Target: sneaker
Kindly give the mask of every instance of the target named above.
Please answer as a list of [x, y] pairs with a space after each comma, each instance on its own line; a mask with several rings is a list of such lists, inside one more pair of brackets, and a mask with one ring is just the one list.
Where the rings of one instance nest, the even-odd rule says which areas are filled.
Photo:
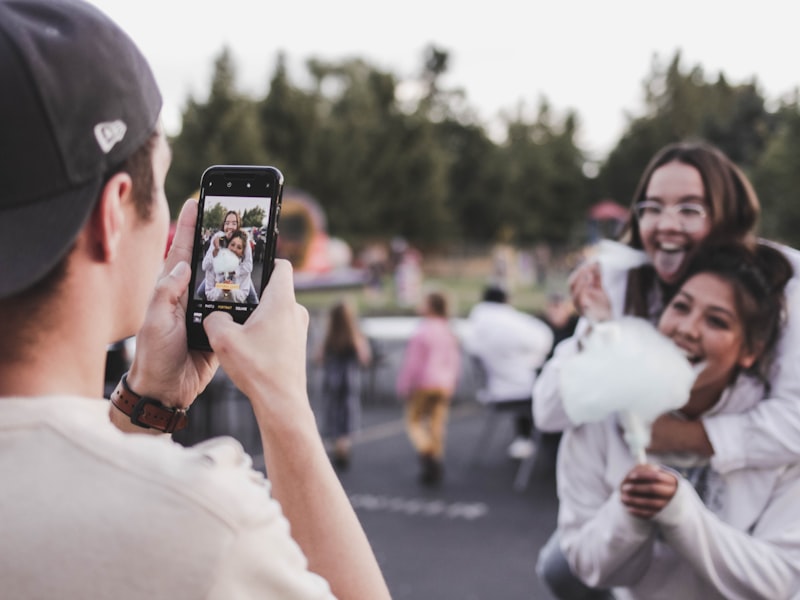
[[436, 485], [441, 482], [443, 475], [443, 467], [441, 461], [428, 454], [420, 454], [420, 464], [421, 468], [419, 478], [420, 483], [427, 486], [431, 486]]
[[528, 438], [516, 438], [510, 445], [508, 448], [508, 454], [510, 458], [520, 460], [527, 458], [533, 455], [536, 449], [535, 445], [532, 439]]

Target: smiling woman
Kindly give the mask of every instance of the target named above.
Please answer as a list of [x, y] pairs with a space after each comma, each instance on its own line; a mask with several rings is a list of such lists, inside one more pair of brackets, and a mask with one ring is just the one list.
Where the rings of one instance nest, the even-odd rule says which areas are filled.
[[[621, 238], [630, 247], [644, 251], [650, 263], [637, 268], [600, 270], [597, 264], [584, 264], [569, 278], [574, 305], [584, 314], [641, 316], [655, 324], [676, 291], [676, 282], [684, 278], [690, 261], [707, 245], [728, 242], [755, 244], [755, 228], [760, 210], [758, 198], [750, 183], [738, 167], [718, 149], [704, 142], [683, 142], [666, 146], [651, 160], [640, 180], [631, 205], [636, 217], [629, 222]], [[794, 369], [776, 368], [770, 381], [770, 396], [776, 402], [764, 402], [757, 408], [758, 416], [739, 417], [740, 434], [733, 437], [720, 430], [714, 417], [689, 426], [663, 419], [656, 422], [653, 434], [653, 446], [660, 451], [699, 451], [711, 457], [727, 470], [747, 465], [775, 465], [800, 457], [800, 432], [795, 431], [786, 415], [800, 415], [800, 403], [795, 400], [796, 390], [800, 388], [800, 374]], [[538, 426], [547, 431], [561, 430], [571, 425], [563, 412], [560, 394], [555, 386], [535, 391], [534, 411]], [[800, 360], [800, 319], [788, 319], [782, 330], [776, 360], [783, 364]], [[765, 421], [782, 423], [786, 430], [780, 441], [758, 425]], [[795, 274], [800, 270], [800, 252], [781, 246], [780, 251], [794, 264]], [[786, 293], [798, 297], [789, 303], [800, 302], [800, 283], [795, 276]], [[579, 336], [588, 325], [585, 318], [576, 331]], [[546, 378], [538, 384], [546, 386]]]
[[[758, 199], [750, 183], [736, 165], [719, 150], [702, 141], [667, 145], [652, 159], [641, 178], [631, 205], [638, 216], [629, 222], [621, 240], [633, 248], [643, 250], [650, 263], [631, 269], [606, 269], [601, 273], [598, 264], [584, 264], [569, 278], [574, 305], [585, 315], [635, 315], [656, 323], [677, 292], [677, 282], [684, 280], [691, 261], [712, 244], [731, 243], [756, 244], [755, 229], [760, 210]], [[722, 475], [743, 468], [775, 468], [800, 460], [800, 397], [800, 373], [792, 365], [800, 363], [800, 319], [789, 314], [775, 345], [775, 364], [763, 393], [765, 399], [745, 411], [720, 417], [713, 411], [696, 421], [664, 415], [655, 421], [649, 448], [650, 452], [691, 452], [709, 458], [711, 465]], [[538, 427], [544, 431], [568, 430], [573, 424], [565, 414], [554, 370], [546, 366], [534, 389], [534, 416]], [[772, 245], [792, 263], [795, 275], [786, 287], [787, 306], [800, 305], [800, 252], [783, 246]], [[576, 329], [577, 337], [587, 330], [589, 323], [584, 317]], [[545, 553], [539, 558], [542, 568], [551, 563], [552, 557]], [[555, 542], [546, 546], [550, 552], [560, 552]], [[559, 572], [571, 582], [568, 568]]]
[[[800, 463], [769, 468], [745, 468], [724, 474], [706, 457], [696, 453], [649, 453], [649, 464], [637, 464], [620, 428], [621, 419], [617, 415], [571, 429], [564, 435], [560, 449], [557, 479], [560, 503], [558, 525], [560, 545], [570, 568], [582, 582], [591, 586], [613, 586], [615, 597], [631, 599], [662, 597], [711, 598], [788, 598], [800, 581], [800, 520], [789, 499], [800, 491]], [[708, 248], [689, 263], [684, 281], [659, 320], [659, 330], [694, 360], [705, 365], [693, 385], [685, 405], [677, 411], [682, 419], [695, 420], [711, 414], [731, 416], [750, 410], [764, 395], [765, 380], [757, 375], [766, 368], [780, 328], [784, 305], [783, 288], [793, 273], [790, 264], [777, 249], [763, 245], [751, 249], [740, 243]], [[637, 376], [636, 357], [630, 359], [631, 377]], [[556, 596], [575, 598], [573, 593]]]

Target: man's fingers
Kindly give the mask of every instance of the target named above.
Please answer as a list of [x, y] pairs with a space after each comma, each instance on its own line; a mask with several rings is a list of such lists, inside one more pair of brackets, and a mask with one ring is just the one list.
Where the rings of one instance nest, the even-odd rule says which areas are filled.
[[198, 208], [197, 201], [190, 198], [184, 204], [178, 218], [175, 232], [171, 246], [165, 262], [164, 273], [169, 273], [179, 261], [184, 261], [190, 264], [192, 256], [193, 239], [197, 217]]
[[293, 269], [291, 263], [285, 259], [275, 259], [274, 264], [274, 268], [264, 293], [267, 296], [272, 296], [274, 291], [285, 289], [289, 290], [289, 297], [293, 303], [295, 301], [293, 275]]
[[234, 343], [231, 339], [237, 335], [237, 329], [238, 325], [234, 322], [231, 315], [222, 311], [214, 311], [203, 320], [203, 325], [211, 346], [217, 354], [224, 354], [229, 345]]
[[188, 263], [184, 261], [178, 261], [168, 273], [159, 279], [155, 289], [155, 297], [157, 301], [166, 301], [172, 304], [177, 304], [181, 296], [186, 289], [190, 279], [190, 268]]

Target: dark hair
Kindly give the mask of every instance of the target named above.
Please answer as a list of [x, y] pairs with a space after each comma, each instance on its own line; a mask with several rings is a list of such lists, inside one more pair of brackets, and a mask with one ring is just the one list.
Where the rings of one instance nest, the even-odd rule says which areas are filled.
[[142, 220], [149, 221], [152, 215], [155, 198], [155, 182], [153, 170], [153, 155], [157, 140], [160, 134], [156, 131], [135, 151], [128, 158], [117, 172], [127, 172], [131, 177], [133, 184], [132, 195], [138, 215]]
[[249, 239], [248, 234], [244, 231], [240, 229], [237, 229], [232, 232], [228, 243], [234, 239], [234, 238], [238, 238], [242, 240], [245, 250], [247, 247], [248, 242], [249, 244]]
[[236, 211], [230, 210], [225, 213], [221, 225], [221, 229], [223, 229], [228, 216], [232, 214], [236, 217], [237, 221], [237, 229], [241, 227], [241, 220], [238, 213]]
[[[691, 140], [669, 144], [662, 148], [650, 161], [639, 180], [632, 201], [631, 215], [633, 215], [635, 205], [645, 199], [650, 180], [657, 169], [669, 163], [676, 162], [694, 167], [698, 172], [703, 182], [705, 201], [709, 208], [711, 228], [705, 240], [710, 243], [724, 243], [728, 241], [738, 241], [750, 244], [755, 243], [755, 230], [760, 213], [760, 204], [755, 191], [746, 176], [721, 150], [702, 140]], [[658, 283], [657, 274], [650, 264], [629, 271], [626, 290], [625, 313], [650, 318], [648, 294]], [[643, 245], [638, 220], [631, 216], [622, 231], [621, 240], [632, 247], [641, 249]], [[675, 290], [667, 290], [668, 295]]]
[[[671, 162], [677, 162], [694, 167], [701, 176], [705, 192], [705, 200], [710, 210], [711, 230], [708, 237], [712, 239], [748, 241], [752, 239], [760, 214], [760, 203], [751, 183], [739, 168], [719, 149], [704, 141], [697, 140], [674, 143], [665, 146], [651, 159], [640, 179], [633, 197], [632, 208], [644, 199], [653, 173], [659, 168]], [[622, 239], [634, 248], [643, 248], [638, 220], [631, 217], [622, 232]]]
[[448, 310], [447, 301], [444, 295], [438, 292], [432, 292], [427, 295], [426, 302], [429, 310], [434, 316], [445, 318], [448, 316]]
[[497, 286], [488, 286], [483, 293], [482, 299], [486, 302], [503, 303], [507, 303], [507, 295], [505, 291], [501, 288]]
[[356, 336], [357, 328], [355, 317], [349, 306], [344, 302], [340, 301], [333, 305], [329, 311], [328, 324], [322, 348], [325, 355], [339, 355], [356, 352], [356, 344], [355, 340]]
[[712, 243], [703, 246], [690, 262], [683, 282], [700, 273], [711, 273], [724, 279], [732, 285], [738, 315], [741, 319], [745, 346], [749, 352], [755, 353], [759, 357], [747, 371], [767, 382], [776, 344], [786, 317], [784, 287], [793, 275], [793, 268], [787, 258], [775, 247], [766, 243], [747, 244], [743, 243], [732, 243], [716, 244]]

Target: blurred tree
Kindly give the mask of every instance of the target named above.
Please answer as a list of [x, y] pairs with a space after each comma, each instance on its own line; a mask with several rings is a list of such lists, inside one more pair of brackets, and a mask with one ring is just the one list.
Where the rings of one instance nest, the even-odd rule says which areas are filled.
[[223, 204], [215, 204], [213, 207], [204, 211], [203, 223], [215, 229], [221, 229], [224, 217], [228, 210]]
[[283, 173], [287, 181], [296, 181], [301, 178], [312, 179], [316, 165], [310, 164], [310, 149], [321, 125], [318, 111], [319, 97], [291, 85], [287, 73], [285, 57], [282, 53], [278, 55], [276, 68], [269, 85], [269, 92], [258, 106], [258, 111], [265, 150], [269, 163], [279, 168]]
[[260, 206], [257, 206], [253, 208], [245, 211], [241, 216], [241, 227], [260, 227], [267, 224], [264, 221], [266, 214], [264, 208]]
[[745, 169], [753, 165], [764, 149], [766, 141], [775, 127], [773, 117], [766, 111], [764, 99], [759, 93], [756, 81], [732, 87], [721, 72], [713, 83], [707, 80], [701, 67], [696, 66], [684, 71], [681, 66], [681, 56], [679, 50], [665, 67], [654, 56], [651, 73], [644, 82], [645, 112], [638, 118], [629, 118], [629, 125], [616, 147], [612, 150], [601, 169], [595, 185], [595, 196], [610, 197], [622, 203], [630, 201], [640, 176], [649, 161], [660, 148], [669, 143], [689, 139], [704, 139], [717, 146]]
[[577, 117], [570, 112], [561, 120], [557, 119], [546, 100], [541, 99], [536, 121], [530, 122], [522, 115], [522, 106], [515, 117], [507, 121], [507, 141], [500, 150], [503, 178], [497, 200], [497, 209], [501, 217], [501, 231], [513, 232], [517, 241], [527, 243], [541, 241], [562, 244], [580, 234], [591, 199], [588, 194], [587, 179], [583, 172], [584, 156], [574, 141], [577, 130]]
[[419, 244], [428, 244], [447, 237], [453, 226], [445, 206], [446, 189], [444, 157], [432, 138], [433, 126], [426, 120], [400, 111], [395, 98], [396, 81], [393, 75], [378, 70], [359, 60], [350, 60], [339, 63], [308, 62], [316, 83], [318, 111], [324, 115], [312, 146], [308, 148], [310, 170], [299, 175], [298, 185], [312, 193], [326, 210], [331, 230], [355, 240], [370, 238], [380, 231], [386, 236], [401, 235]]
[[448, 196], [447, 205], [452, 209], [454, 221], [458, 224], [460, 236], [468, 243], [479, 242], [484, 243], [494, 241], [498, 236], [502, 223], [497, 206], [498, 198], [504, 179], [503, 164], [496, 145], [479, 125], [462, 124], [449, 118], [436, 125], [435, 138], [448, 157], [448, 171], [447, 176]]
[[305, 190], [320, 202], [327, 214], [330, 231], [354, 244], [399, 235], [424, 248], [441, 246], [454, 241], [494, 242], [502, 236], [518, 243], [580, 244], [583, 240], [587, 207], [603, 197], [627, 204], [648, 161], [667, 142], [701, 137], [719, 146], [752, 176], [764, 204], [763, 230], [766, 235], [799, 244], [800, 210], [792, 200], [800, 178], [796, 157], [800, 151], [800, 121], [797, 99], [784, 102], [778, 111], [770, 112], [755, 80], [732, 86], [722, 73], [711, 81], [699, 66], [683, 69], [679, 51], [664, 64], [655, 56], [643, 86], [644, 111], [639, 116], [629, 116], [626, 130], [600, 167], [598, 176], [590, 179], [584, 173], [586, 158], [576, 142], [580, 120], [574, 112], [558, 113], [542, 98], [533, 117], [526, 114], [522, 103], [511, 116], [505, 115], [505, 134], [501, 142], [491, 138], [461, 89], [446, 87], [443, 82], [452, 61], [449, 51], [431, 44], [424, 52], [418, 76], [402, 80], [355, 57], [339, 61], [307, 60], [306, 67], [312, 83], [303, 89], [290, 82], [284, 54], [278, 54], [266, 95], [254, 100], [237, 91], [233, 57], [225, 48], [216, 59], [207, 101], [187, 98], [181, 132], [171, 140], [175, 159], [166, 184], [174, 215], [184, 197], [195, 192], [202, 171], [212, 163], [270, 163], [283, 170], [289, 186]]
[[235, 66], [229, 50], [225, 48], [216, 60], [208, 99], [204, 103], [189, 97], [183, 115], [181, 132], [171, 140], [173, 151], [173, 162], [167, 178], [166, 187], [172, 214], [176, 216], [185, 198], [196, 193], [202, 172], [209, 166], [216, 164], [268, 164], [255, 102], [238, 92], [236, 88]]
[[776, 114], [777, 130], [770, 140], [758, 163], [752, 172], [752, 179], [762, 204], [761, 231], [765, 237], [788, 244], [796, 248], [800, 248], [800, 203], [797, 198], [800, 188], [800, 108], [797, 91], [793, 100], [783, 104]]

